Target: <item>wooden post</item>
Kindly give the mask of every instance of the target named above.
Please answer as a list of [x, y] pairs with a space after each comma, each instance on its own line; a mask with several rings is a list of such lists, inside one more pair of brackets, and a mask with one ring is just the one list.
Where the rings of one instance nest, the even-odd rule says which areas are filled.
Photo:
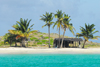
[[27, 48], [28, 46], [28, 40], [27, 42]]
[[74, 40], [73, 42], [73, 48], [74, 46]]
[[65, 48], [65, 40], [64, 43], [63, 48]]
[[79, 40], [79, 48], [81, 48], [81, 44]]

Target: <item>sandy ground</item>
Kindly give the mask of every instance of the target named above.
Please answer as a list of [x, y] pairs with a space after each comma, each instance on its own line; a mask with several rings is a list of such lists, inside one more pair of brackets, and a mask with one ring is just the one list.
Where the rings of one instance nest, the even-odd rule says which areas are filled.
[[0, 54], [100, 54], [100, 48], [89, 48], [85, 49], [79, 48], [47, 48], [43, 49], [35, 48], [17, 48], [12, 47], [8, 48], [0, 48]]

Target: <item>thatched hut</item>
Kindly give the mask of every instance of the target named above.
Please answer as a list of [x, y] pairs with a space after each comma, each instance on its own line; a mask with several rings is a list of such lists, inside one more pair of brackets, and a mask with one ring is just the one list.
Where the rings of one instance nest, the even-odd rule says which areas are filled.
[[[83, 41], [81, 38], [64, 38], [62, 47], [64, 48], [66, 47], [80, 47], [78, 46], [82, 43], [80, 42]], [[59, 42], [59, 38], [55, 38], [54, 41], [53, 46], [54, 48], [58, 47], [59, 48], [61, 46], [62, 38], [60, 38], [60, 45]], [[70, 45], [71, 45], [72, 46], [70, 46]]]

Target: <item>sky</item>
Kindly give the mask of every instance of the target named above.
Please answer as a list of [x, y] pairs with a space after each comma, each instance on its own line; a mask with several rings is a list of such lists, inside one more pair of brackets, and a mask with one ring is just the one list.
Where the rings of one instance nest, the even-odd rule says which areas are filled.
[[[4, 34], [9, 32], [7, 31], [15, 28], [11, 27], [15, 24], [17, 23], [15, 22], [20, 20], [20, 18], [26, 19], [30, 19], [28, 20], [32, 19], [31, 23], [29, 23], [31, 24], [29, 25], [34, 24], [33, 29], [34, 30], [39, 30], [41, 32], [48, 33], [48, 27], [46, 27], [42, 28], [42, 27], [45, 23], [45, 22], [40, 20], [41, 16], [47, 12], [52, 13], [50, 12], [56, 13], [56, 11], [61, 10], [63, 11], [61, 12], [64, 12], [69, 15], [71, 20], [70, 23], [72, 23], [74, 28], [76, 29], [75, 33], [79, 33], [81, 32], [80, 30], [80, 26], [85, 27], [85, 23], [88, 24], [95, 24], [95, 26], [96, 30], [100, 31], [100, 16], [99, 18], [100, 14], [100, 0], [0, 0], [0, 29], [1, 33], [0, 31], [0, 36], [6, 35]], [[51, 25], [50, 32], [53, 33], [58, 33], [57, 27], [56, 27], [53, 29]], [[65, 34], [66, 36], [75, 37], [68, 29]], [[89, 40], [91, 41], [100, 43], [100, 38], [97, 40]], [[100, 32], [95, 34], [93, 35], [95, 36], [100, 36]], [[55, 22], [57, 19], [54, 18], [53, 22]], [[63, 34], [63, 30], [61, 30], [61, 35]]]

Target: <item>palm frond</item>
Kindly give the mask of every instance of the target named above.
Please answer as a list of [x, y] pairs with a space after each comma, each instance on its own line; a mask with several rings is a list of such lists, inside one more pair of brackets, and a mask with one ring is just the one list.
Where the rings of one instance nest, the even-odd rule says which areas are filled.
[[25, 37], [29, 36], [29, 32], [33, 29], [31, 28], [34, 24], [29, 27], [29, 26], [31, 19], [28, 21], [28, 19], [24, 20], [26, 19], [23, 20], [21, 17], [20, 19], [20, 23], [19, 21], [15, 21], [17, 22], [15, 26], [14, 24], [13, 27], [16, 29], [14, 30], [9, 30], [10, 33], [16, 35], [20, 36], [21, 37]]
[[55, 22], [52, 28], [54, 28], [57, 24], [57, 22]]
[[[31, 21], [31, 18], [29, 21], [25, 23], [27, 28], [28, 28], [29, 25]], [[30, 26], [31, 28], [34, 24]]]
[[7, 30], [12, 34], [18, 35], [22, 34], [22, 31], [16, 30]]
[[94, 25], [95, 26], [94, 24], [89, 25], [88, 23], [88, 26], [85, 22], [85, 28], [82, 27], [80, 28], [82, 36], [85, 37], [83, 38], [87, 40], [90, 39], [97, 39], [98, 37], [99, 36], [94, 36], [92, 35], [98, 32], [99, 31], [95, 31]]
[[42, 26], [42, 28], [48, 25], [46, 24]]
[[29, 28], [33, 27], [34, 24], [32, 24]]
[[50, 13], [46, 12], [45, 16], [43, 13], [43, 16], [39, 16], [42, 18], [39, 19], [45, 21], [46, 24], [41, 27], [43, 28], [45, 26], [50, 26], [53, 22], [52, 23], [53, 18], [52, 14], [54, 13]]
[[98, 40], [99, 37], [100, 39], [100, 36], [94, 36], [92, 39]]
[[95, 31], [91, 34], [94, 34], [100, 31]]
[[36, 30], [32, 30], [34, 31], [30, 31], [29, 34], [29, 35], [33, 33], [37, 33], [39, 31]]

